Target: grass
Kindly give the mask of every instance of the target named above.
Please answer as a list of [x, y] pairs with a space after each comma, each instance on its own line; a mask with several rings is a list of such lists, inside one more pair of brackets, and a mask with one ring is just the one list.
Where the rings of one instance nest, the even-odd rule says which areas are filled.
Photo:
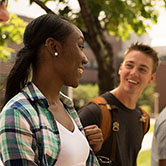
[[154, 124], [152, 124], [151, 123], [150, 128], [148, 132], [149, 134], [149, 132], [153, 132], [154, 130]]
[[[146, 150], [148, 151], [143, 151], [139, 152], [137, 160], [137, 166], [150, 166], [151, 154], [151, 150]], [[150, 128], [148, 132], [153, 132], [154, 130], [154, 124], [152, 124], [151, 123]]]
[[151, 150], [146, 150], [148, 151], [141, 151], [138, 156], [137, 161], [137, 166], [150, 166], [151, 154]]

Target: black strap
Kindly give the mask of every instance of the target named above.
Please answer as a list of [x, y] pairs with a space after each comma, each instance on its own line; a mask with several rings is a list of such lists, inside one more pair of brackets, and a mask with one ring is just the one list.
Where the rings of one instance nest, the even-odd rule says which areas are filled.
[[117, 144], [116, 146], [117, 140], [117, 133], [119, 130], [118, 114], [118, 108], [116, 107], [117, 108], [113, 108], [112, 111], [112, 122], [113, 120], [112, 127], [113, 136], [112, 147], [111, 156], [110, 157], [113, 162], [115, 162], [116, 148]]

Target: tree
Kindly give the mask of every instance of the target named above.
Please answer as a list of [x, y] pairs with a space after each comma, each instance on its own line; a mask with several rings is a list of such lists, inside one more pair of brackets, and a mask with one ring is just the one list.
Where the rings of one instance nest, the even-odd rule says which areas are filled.
[[[166, 1], [164, 0], [157, 0], [159, 1], [153, 0], [94, 0], [96, 1], [88, 0], [78, 0], [79, 5], [81, 10], [77, 13], [73, 13], [71, 8], [68, 5], [67, 1], [63, 0], [57, 1], [64, 4], [64, 8], [59, 10], [59, 14], [67, 16], [74, 21], [76, 25], [78, 25], [84, 34], [86, 40], [93, 51], [96, 57], [98, 65], [98, 83], [100, 91], [100, 94], [114, 87], [114, 77], [115, 77], [113, 65], [113, 54], [111, 42], [110, 44], [105, 37], [105, 35], [111, 34], [115, 35], [123, 40], [124, 40], [130, 37], [130, 34], [134, 32], [140, 35], [146, 32], [146, 29], [151, 27], [152, 23], [157, 23], [158, 14], [158, 10], [154, 9], [158, 2], [164, 2], [165, 5]], [[44, 4], [50, 0], [31, 0], [31, 3], [34, 2], [41, 6], [46, 12], [50, 12]]]
[[22, 36], [26, 23], [21, 19], [15, 15], [14, 14], [10, 14], [10, 20], [6, 23], [0, 23], [0, 59], [7, 61], [12, 53], [14, 52], [14, 50], [8, 47], [8, 43], [15, 43], [20, 44], [22, 41]]
[[[131, 33], [135, 32], [139, 35], [145, 33], [147, 28], [150, 28], [152, 23], [157, 23], [158, 11], [155, 7], [159, 2], [163, 2], [164, 6], [166, 2], [165, 0], [157, 0], [159, 1], [153, 0], [78, 0], [80, 7], [80, 12], [73, 12], [71, 8], [70, 8], [68, 4], [69, 0], [56, 0], [57, 4], [57, 9], [59, 8], [58, 4], [63, 4], [64, 5], [63, 9], [60, 7], [57, 14], [63, 15], [68, 17], [81, 29], [84, 34], [86, 40], [89, 45], [95, 54], [98, 65], [98, 82], [100, 94], [114, 87], [114, 80], [115, 74], [113, 66], [113, 52], [111, 43], [107, 42], [106, 35], [111, 34], [115, 35], [123, 40], [129, 38]], [[56, 1], [54, 0], [30, 0], [30, 4], [34, 2], [37, 4], [48, 13], [55, 13], [48, 8], [45, 4], [49, 1]]]

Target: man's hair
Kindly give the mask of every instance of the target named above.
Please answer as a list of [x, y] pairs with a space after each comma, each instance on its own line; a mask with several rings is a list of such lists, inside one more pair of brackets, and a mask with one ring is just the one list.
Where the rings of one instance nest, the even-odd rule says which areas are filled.
[[149, 57], [152, 58], [153, 62], [153, 68], [152, 73], [155, 73], [156, 72], [158, 67], [160, 63], [159, 55], [158, 52], [156, 52], [153, 48], [148, 45], [146, 45], [142, 43], [136, 42], [137, 43], [132, 43], [128, 48], [125, 53], [123, 60], [125, 59], [125, 58], [128, 54], [130, 52], [134, 50], [135, 51], [139, 51], [143, 53]]

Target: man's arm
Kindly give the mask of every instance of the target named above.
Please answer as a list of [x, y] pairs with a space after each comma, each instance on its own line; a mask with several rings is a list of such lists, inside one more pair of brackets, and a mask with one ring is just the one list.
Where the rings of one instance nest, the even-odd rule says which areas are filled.
[[78, 114], [80, 118], [81, 122], [84, 128], [85, 127], [91, 125], [92, 125], [96, 124], [99, 128], [100, 127], [100, 123], [101, 113], [100, 108], [94, 103], [89, 103], [79, 109]]

